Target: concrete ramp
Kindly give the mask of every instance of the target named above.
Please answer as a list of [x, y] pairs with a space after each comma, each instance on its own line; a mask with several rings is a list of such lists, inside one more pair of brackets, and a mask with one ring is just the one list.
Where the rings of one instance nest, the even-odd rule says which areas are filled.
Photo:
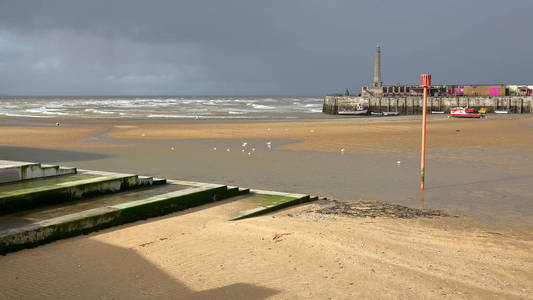
[[231, 220], [239, 220], [265, 214], [295, 205], [317, 200], [319, 197], [302, 194], [288, 193], [260, 190], [251, 190], [249, 195], [241, 196], [239, 200], [246, 208], [236, 214]]

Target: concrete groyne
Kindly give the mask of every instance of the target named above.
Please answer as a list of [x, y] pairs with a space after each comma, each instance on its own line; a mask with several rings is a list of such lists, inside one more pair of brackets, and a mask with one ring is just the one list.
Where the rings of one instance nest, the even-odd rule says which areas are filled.
[[[317, 196], [240, 188], [235, 186], [176, 180], [169, 180], [138, 175], [85, 170], [27, 162], [9, 161], [0, 161], [0, 173], [7, 180], [0, 185], [0, 255], [62, 239], [136, 221], [167, 214], [227, 199], [243, 203], [241, 208], [228, 214], [230, 220], [238, 220], [264, 214], [294, 205], [316, 200]], [[60, 171], [50, 176], [51, 169]], [[32, 176], [20, 176], [21, 171]]]
[[[337, 114], [356, 110], [367, 109], [372, 112], [398, 112], [405, 115], [422, 114], [422, 97], [416, 96], [394, 97], [373, 97], [351, 96], [325, 96], [323, 104], [323, 113], [332, 114]], [[428, 97], [428, 112], [437, 111], [448, 112], [450, 107], [463, 106], [471, 107], [476, 109], [485, 108], [489, 112], [493, 112], [496, 110], [508, 110], [513, 113], [533, 113], [533, 97], [505, 96], [507, 97]]]

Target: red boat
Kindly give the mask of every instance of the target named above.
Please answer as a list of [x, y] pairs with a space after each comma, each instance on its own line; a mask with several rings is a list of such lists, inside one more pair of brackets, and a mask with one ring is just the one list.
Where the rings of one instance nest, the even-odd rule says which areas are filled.
[[454, 108], [450, 108], [450, 114], [452, 117], [465, 118], [480, 118], [482, 117], [480, 113], [474, 112], [476, 111], [472, 108], [456, 107]]

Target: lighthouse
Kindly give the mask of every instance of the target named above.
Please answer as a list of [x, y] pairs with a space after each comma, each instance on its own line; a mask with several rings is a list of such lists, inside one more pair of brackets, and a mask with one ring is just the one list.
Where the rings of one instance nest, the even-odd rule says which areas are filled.
[[376, 50], [374, 54], [374, 74], [372, 86], [375, 87], [382, 87], [381, 74], [381, 50], [379, 45], [376, 45]]

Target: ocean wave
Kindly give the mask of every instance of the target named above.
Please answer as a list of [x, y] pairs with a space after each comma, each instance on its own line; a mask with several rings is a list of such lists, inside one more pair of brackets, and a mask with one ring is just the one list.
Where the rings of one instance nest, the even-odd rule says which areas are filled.
[[85, 109], [84, 111], [93, 113], [102, 114], [115, 114], [115, 112], [107, 111], [103, 111], [95, 109], [89, 108], [90, 109]]
[[61, 110], [59, 109], [55, 109], [43, 107], [39, 107], [41, 108], [26, 109], [25, 112], [32, 113], [47, 115], [61, 115], [66, 116], [64, 115], [69, 115], [69, 113], [65, 113], [57, 110]]
[[0, 98], [0, 115], [10, 114], [24, 116], [47, 117], [60, 116], [82, 118], [174, 118], [178, 119], [215, 118], [225, 119], [266, 118], [300, 118], [308, 115], [321, 113], [322, 99], [305, 97], [206, 97], [86, 97], [22, 98]]
[[0, 114], [4, 115], [5, 116], [18, 117], [22, 117], [39, 118], [47, 118], [48, 116], [30, 115], [20, 114], [5, 112], [0, 112]]
[[252, 103], [251, 106], [257, 109], [276, 109], [276, 107], [270, 106], [265, 105], [257, 104]]

